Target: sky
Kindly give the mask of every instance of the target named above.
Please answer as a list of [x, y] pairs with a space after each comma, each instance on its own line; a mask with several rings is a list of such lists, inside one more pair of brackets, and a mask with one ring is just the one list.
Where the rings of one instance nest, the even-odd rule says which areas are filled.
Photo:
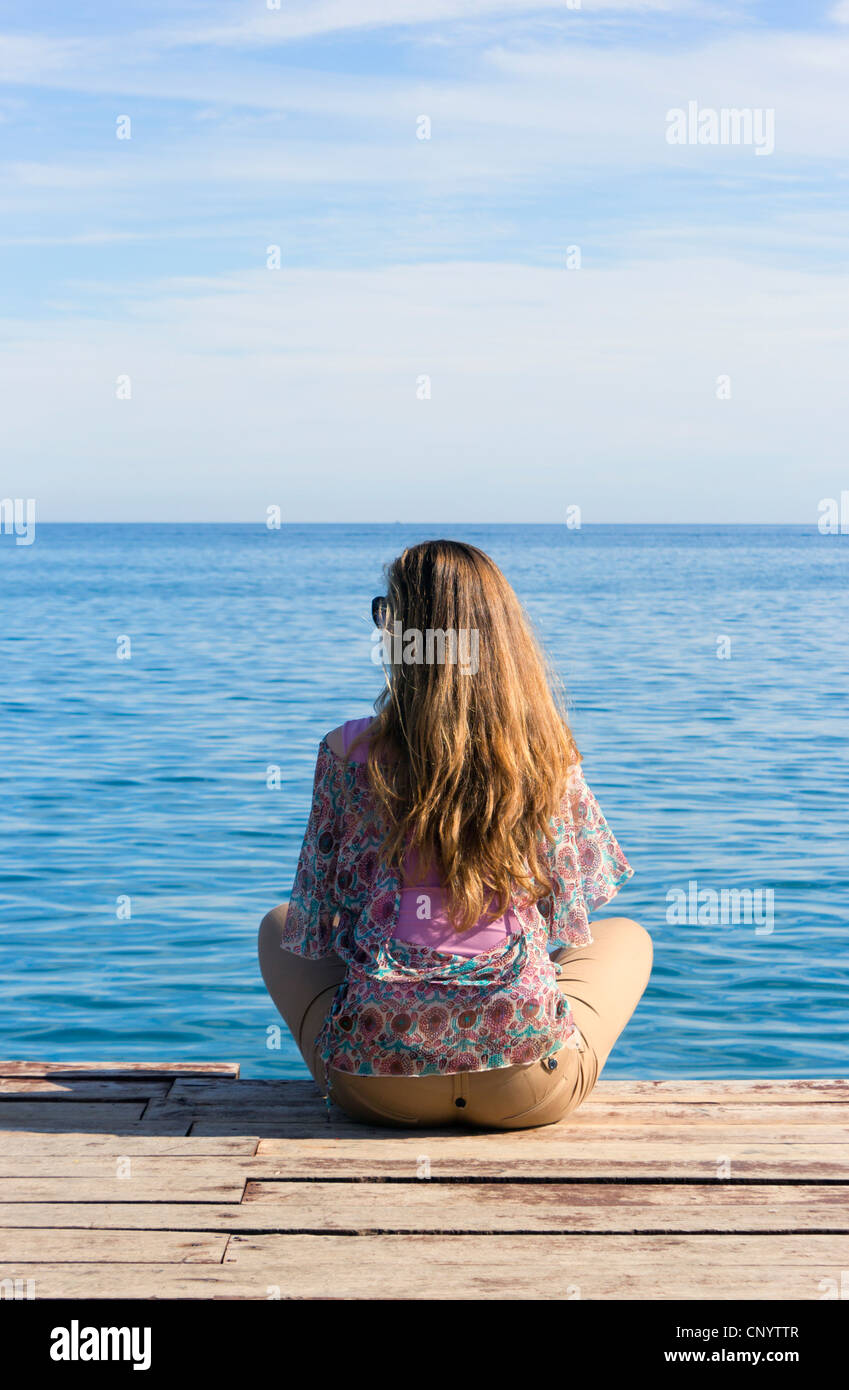
[[[849, 3], [704, 3], [693, 0], [280, 0], [47, 3], [0, 6], [0, 413], [3, 431], [0, 498], [34, 498], [40, 521], [257, 521], [278, 505], [283, 521], [553, 522], [577, 506], [584, 522], [783, 522], [816, 525], [819, 501], [849, 488], [849, 273]], [[711, 112], [752, 111], [750, 141], [709, 143]], [[671, 112], [694, 109], [706, 141], [670, 143]]]

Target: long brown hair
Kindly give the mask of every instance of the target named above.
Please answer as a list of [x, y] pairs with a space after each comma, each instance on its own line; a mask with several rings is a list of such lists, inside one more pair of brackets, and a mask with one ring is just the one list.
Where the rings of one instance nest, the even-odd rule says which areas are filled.
[[[387, 831], [380, 854], [384, 864], [400, 866], [408, 850], [418, 851], [423, 867], [437, 867], [446, 889], [446, 914], [457, 931], [469, 930], [483, 916], [500, 916], [516, 901], [536, 902], [553, 890], [543, 854], [553, 836], [549, 822], [561, 809], [571, 768], [581, 760], [567, 723], [562, 688], [544, 655], [515, 592], [491, 558], [474, 545], [436, 539], [407, 548], [387, 568], [387, 634], [452, 632], [463, 636], [454, 650], [448, 641], [439, 660], [438, 641], [417, 660], [403, 659], [397, 641], [391, 642], [388, 683], [375, 702], [376, 717], [368, 729], [367, 776]], [[415, 637], [407, 649], [414, 655]]]

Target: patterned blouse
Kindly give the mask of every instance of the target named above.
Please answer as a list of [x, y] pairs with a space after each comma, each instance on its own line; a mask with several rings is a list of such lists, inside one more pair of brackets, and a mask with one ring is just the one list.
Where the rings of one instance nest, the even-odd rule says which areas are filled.
[[553, 896], [532, 904], [512, 904], [523, 930], [481, 954], [463, 958], [392, 938], [402, 893], [399, 870], [380, 865], [381, 822], [363, 762], [346, 762], [331, 750], [325, 737], [318, 747], [312, 804], [280, 945], [302, 956], [316, 958], [336, 953], [348, 967], [317, 1041], [328, 1081], [330, 1067], [364, 1075], [408, 1075], [448, 1074], [533, 1063], [582, 1040], [557, 980], [549, 949], [592, 944], [588, 913], [607, 903], [633, 873], [577, 764], [559, 814], [551, 823], [557, 835], [545, 861], [556, 887]]

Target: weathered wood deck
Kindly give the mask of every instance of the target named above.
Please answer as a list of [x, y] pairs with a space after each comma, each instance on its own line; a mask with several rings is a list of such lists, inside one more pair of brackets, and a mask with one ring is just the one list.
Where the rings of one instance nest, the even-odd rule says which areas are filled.
[[508, 1133], [447, 1129], [407, 1133], [358, 1125], [334, 1110], [330, 1124], [312, 1082], [238, 1080], [238, 1065], [76, 1065], [0, 1062], [0, 1275], [35, 1297], [109, 1298], [726, 1299], [816, 1300], [849, 1295], [849, 1081], [602, 1081], [580, 1111], [561, 1125]]

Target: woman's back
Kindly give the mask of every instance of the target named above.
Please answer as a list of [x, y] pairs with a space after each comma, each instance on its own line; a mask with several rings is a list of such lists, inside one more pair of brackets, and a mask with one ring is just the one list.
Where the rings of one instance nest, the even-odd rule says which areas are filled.
[[[484, 914], [470, 930], [460, 933], [453, 927], [445, 911], [445, 890], [435, 870], [422, 879], [418, 856], [411, 852], [404, 861], [400, 907], [393, 938], [429, 948], [445, 954], [469, 957], [489, 950], [520, 930], [520, 923], [510, 907], [504, 915], [492, 919]], [[373, 716], [348, 721], [327, 737], [331, 750], [347, 754], [357, 736], [364, 733], [373, 721]], [[364, 737], [352, 751], [351, 761], [365, 763], [368, 756], [368, 741]]]

